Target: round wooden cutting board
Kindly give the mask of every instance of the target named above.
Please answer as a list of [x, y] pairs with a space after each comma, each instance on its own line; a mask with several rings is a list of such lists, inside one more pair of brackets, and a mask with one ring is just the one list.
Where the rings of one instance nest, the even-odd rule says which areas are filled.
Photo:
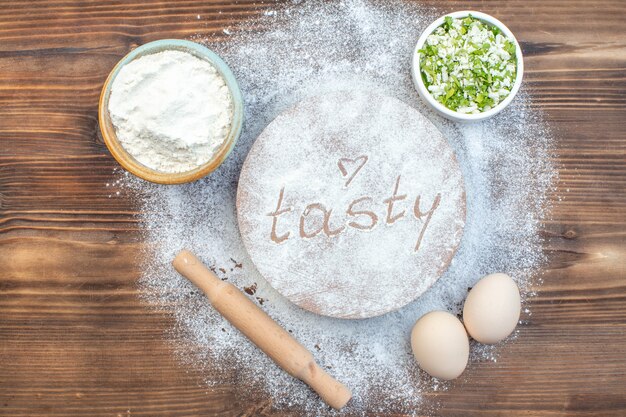
[[256, 140], [242, 168], [237, 197], [238, 220], [243, 241], [258, 270], [282, 295], [303, 308], [322, 315], [344, 318], [364, 318], [379, 315], [399, 308], [414, 300], [430, 287], [447, 268], [461, 240], [465, 219], [465, 194], [463, 178], [453, 151], [439, 130], [419, 112], [399, 100], [376, 93], [361, 91], [343, 91], [306, 99], [272, 121]]

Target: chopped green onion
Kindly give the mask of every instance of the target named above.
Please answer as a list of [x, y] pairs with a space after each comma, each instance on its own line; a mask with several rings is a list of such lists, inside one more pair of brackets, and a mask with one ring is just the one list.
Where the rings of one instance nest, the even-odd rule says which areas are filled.
[[427, 89], [435, 99], [450, 109], [462, 113], [478, 113], [486, 111], [496, 106], [510, 94], [517, 74], [516, 47], [514, 41], [504, 36], [498, 28], [471, 16], [461, 19], [445, 16], [443, 24], [434, 30], [428, 37], [423, 47], [418, 51], [422, 78]]

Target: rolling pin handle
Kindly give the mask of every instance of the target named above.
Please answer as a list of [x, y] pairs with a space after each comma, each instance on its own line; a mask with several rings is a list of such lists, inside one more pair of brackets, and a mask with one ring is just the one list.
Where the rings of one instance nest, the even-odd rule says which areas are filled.
[[345, 406], [352, 396], [351, 391], [343, 384], [336, 380], [323, 369], [315, 362], [311, 362], [308, 367], [307, 375], [300, 378], [302, 380], [314, 390], [322, 399], [322, 400], [335, 409], [339, 410]]

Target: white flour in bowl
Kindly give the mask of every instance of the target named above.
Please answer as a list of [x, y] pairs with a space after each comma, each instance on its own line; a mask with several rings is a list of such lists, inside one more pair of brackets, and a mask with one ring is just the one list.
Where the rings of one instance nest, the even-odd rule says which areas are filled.
[[[507, 272], [519, 283], [525, 300], [532, 296], [532, 285], [540, 283], [540, 268], [545, 261], [540, 234], [555, 171], [550, 161], [552, 141], [547, 124], [526, 91], [522, 90], [510, 107], [489, 121], [467, 126], [456, 125], [435, 115], [421, 103], [410, 78], [410, 56], [420, 32], [437, 16], [444, 14], [410, 2], [351, 1], [341, 2], [307, 2], [258, 12], [262, 16], [241, 27], [228, 28], [232, 35], [216, 43], [212, 37], [197, 36], [196, 40], [207, 41], [234, 68], [246, 101], [246, 125], [231, 157], [214, 173], [198, 182], [177, 186], [159, 186], [124, 176], [121, 185], [136, 195], [148, 248], [141, 265], [143, 273], [139, 285], [148, 302], [171, 313], [176, 326], [165, 336], [184, 365], [203, 372], [208, 386], [226, 384], [235, 389], [242, 405], [271, 403], [277, 408], [292, 410], [295, 415], [333, 414], [308, 387], [283, 372], [213, 310], [204, 296], [171, 268], [170, 263], [177, 251], [185, 247], [194, 251], [222, 277], [242, 289], [296, 337], [332, 375], [351, 388], [355, 396], [343, 413], [378, 415], [384, 412], [432, 414], [437, 406], [427, 393], [472, 383], [468, 376], [477, 361], [493, 361], [510, 340], [495, 347], [472, 344], [469, 370], [453, 383], [441, 383], [419, 370], [413, 358], [409, 342], [411, 327], [420, 316], [438, 308], [457, 314], [469, 288], [486, 273]], [[318, 316], [298, 308], [275, 292], [254, 268], [247, 255], [238, 232], [235, 210], [237, 182], [243, 161], [256, 137], [278, 114], [304, 98], [345, 89], [364, 89], [395, 97], [419, 110], [443, 132], [456, 153], [464, 177], [467, 196], [467, 217], [462, 242], [449, 268], [426, 293], [400, 310], [373, 319], [344, 320]], [[530, 319], [529, 306], [523, 305], [522, 321]]]
[[189, 171], [209, 161], [228, 135], [232, 119], [233, 105], [231, 94], [223, 78], [211, 63], [183, 51], [169, 50], [141, 57], [123, 66], [113, 81], [109, 102], [109, 112], [118, 139], [126, 151], [145, 166], [161, 172], [174, 173]]

